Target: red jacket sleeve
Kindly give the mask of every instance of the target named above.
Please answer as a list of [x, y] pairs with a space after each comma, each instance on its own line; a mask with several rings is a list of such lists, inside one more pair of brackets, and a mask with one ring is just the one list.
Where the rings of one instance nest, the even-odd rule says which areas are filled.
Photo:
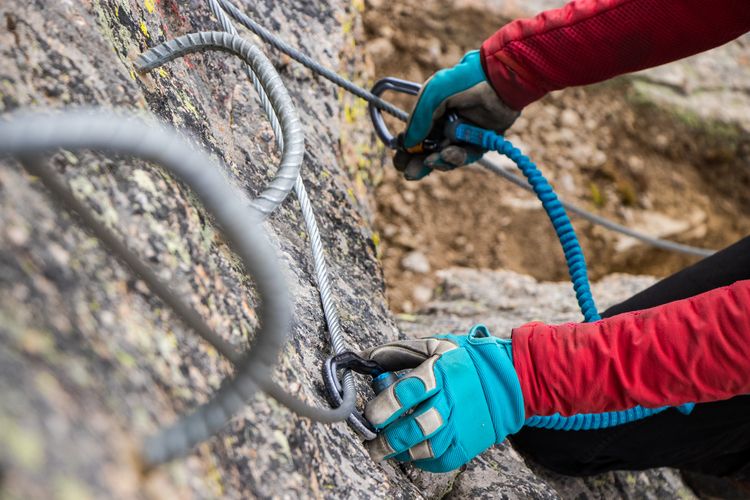
[[750, 30], [750, 3], [746, 0], [576, 0], [559, 9], [544, 12], [533, 18], [517, 20], [506, 25], [484, 42], [481, 49], [484, 68], [493, 86], [509, 107], [519, 110], [553, 90], [602, 81], [618, 75], [666, 63], [719, 46]]
[[581, 413], [595, 413], [624, 410], [639, 405], [648, 408], [679, 405], [690, 402], [710, 402], [750, 393], [750, 279], [692, 297], [649, 309], [622, 314], [593, 323], [550, 325], [532, 323], [514, 330], [512, 335], [513, 359], [524, 397], [527, 416], [560, 414], [566, 416]]

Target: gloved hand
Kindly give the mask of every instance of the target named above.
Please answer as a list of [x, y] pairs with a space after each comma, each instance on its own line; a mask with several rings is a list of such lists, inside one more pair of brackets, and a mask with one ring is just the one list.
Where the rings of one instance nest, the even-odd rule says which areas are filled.
[[428, 155], [420, 154], [419, 147], [429, 134], [433, 127], [448, 110], [455, 111], [462, 117], [483, 128], [501, 133], [511, 126], [520, 113], [510, 108], [503, 102], [487, 79], [481, 64], [481, 57], [479, 51], [473, 51], [466, 54], [456, 66], [438, 71], [423, 86], [409, 120], [404, 138], [404, 145], [407, 151], [398, 151], [394, 157], [394, 164], [408, 180], [418, 180], [429, 174], [433, 169], [448, 170], [477, 161], [484, 152], [478, 148], [466, 148], [454, 145], [444, 147], [441, 151]]
[[363, 357], [375, 360], [389, 371], [410, 370], [398, 381], [379, 394], [366, 405], [365, 416], [380, 432], [377, 438], [367, 444], [371, 457], [377, 461], [389, 458], [413, 462], [416, 467], [433, 472], [446, 472], [457, 468], [494, 444], [502, 442], [507, 435], [517, 432], [524, 423], [525, 413], [521, 387], [512, 362], [511, 341], [492, 337], [485, 326], [477, 325], [466, 335], [444, 335], [418, 340], [400, 341], [378, 346], [362, 353]]

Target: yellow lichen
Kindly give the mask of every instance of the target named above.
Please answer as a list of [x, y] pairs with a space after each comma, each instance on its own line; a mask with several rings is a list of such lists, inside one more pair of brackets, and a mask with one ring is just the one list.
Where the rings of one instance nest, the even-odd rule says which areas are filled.
[[224, 496], [224, 490], [221, 472], [217, 466], [214, 456], [211, 452], [211, 448], [207, 443], [203, 443], [200, 447], [200, 451], [206, 458], [207, 468], [205, 476], [209, 484], [213, 487], [216, 498]]
[[363, 176], [361, 171], [357, 171], [354, 179], [356, 188], [358, 193], [363, 193], [365, 190], [365, 188]]
[[292, 456], [291, 449], [288, 439], [280, 430], [274, 430], [273, 433], [273, 437], [274, 439], [281, 449], [282, 453], [289, 462], [293, 461], [292, 460]]
[[131, 355], [123, 351], [120, 351], [115, 354], [115, 356], [120, 365], [126, 368], [134, 368], [137, 364], [135, 358]]
[[594, 205], [600, 208], [605, 205], [605, 199], [603, 194], [597, 184], [592, 182], [590, 185], [591, 198]]
[[152, 179], [151, 174], [143, 169], [135, 169], [131, 175], [131, 179], [137, 184], [140, 189], [154, 196], [158, 194], [159, 192], [157, 188]]
[[185, 92], [181, 92], [177, 94], [179, 99], [182, 106], [194, 116], [199, 117], [201, 116], [194, 104], [192, 102], [189, 95]]
[[56, 498], [59, 500], [86, 500], [94, 498], [86, 485], [73, 477], [59, 475], [55, 479]]
[[44, 447], [40, 437], [35, 434], [20, 427], [14, 422], [8, 419], [0, 419], [0, 443], [5, 449], [10, 457], [23, 468], [34, 470], [38, 469], [42, 464], [44, 460]]

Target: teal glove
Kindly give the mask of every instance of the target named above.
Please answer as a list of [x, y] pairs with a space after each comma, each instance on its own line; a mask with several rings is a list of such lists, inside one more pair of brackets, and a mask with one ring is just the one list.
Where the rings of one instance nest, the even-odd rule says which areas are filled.
[[473, 51], [466, 54], [456, 66], [438, 71], [423, 86], [409, 120], [404, 137], [404, 145], [407, 151], [398, 151], [394, 157], [394, 165], [410, 180], [417, 180], [429, 174], [433, 169], [448, 170], [477, 161], [484, 152], [477, 148], [466, 148], [447, 144], [441, 151], [428, 155], [420, 154], [420, 145], [428, 136], [433, 128], [448, 110], [458, 113], [462, 117], [483, 128], [501, 133], [511, 126], [520, 113], [509, 108], [501, 99], [488, 81], [481, 64], [481, 57], [479, 51]]
[[525, 413], [521, 388], [512, 361], [511, 341], [492, 337], [485, 326], [477, 325], [466, 335], [442, 335], [432, 338], [395, 342], [379, 346], [364, 352], [362, 356], [376, 361], [389, 371], [410, 370], [397, 382], [376, 396], [366, 407], [365, 416], [380, 432], [377, 438], [366, 445], [375, 461], [391, 458], [413, 462], [416, 467], [433, 472], [445, 472], [458, 468], [494, 444], [502, 442], [507, 435], [517, 432], [524, 423]]

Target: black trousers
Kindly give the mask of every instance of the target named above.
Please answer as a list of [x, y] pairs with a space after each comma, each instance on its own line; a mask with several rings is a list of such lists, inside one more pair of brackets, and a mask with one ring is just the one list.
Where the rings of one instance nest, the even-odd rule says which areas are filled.
[[[560, 431], [530, 428], [525, 428], [510, 438], [515, 448], [545, 467], [559, 473], [576, 476], [590, 475], [615, 470], [640, 470], [655, 467], [667, 466], [717, 476], [731, 476], [741, 479], [750, 479], [750, 395], [717, 402], [698, 404], [690, 415], [684, 415], [676, 410], [670, 409], [647, 419], [607, 429], [583, 431]], [[692, 296], [742, 280], [750, 279], [750, 236], [731, 246], [667, 278], [638, 294], [606, 311], [604, 317], [655, 306]]]

